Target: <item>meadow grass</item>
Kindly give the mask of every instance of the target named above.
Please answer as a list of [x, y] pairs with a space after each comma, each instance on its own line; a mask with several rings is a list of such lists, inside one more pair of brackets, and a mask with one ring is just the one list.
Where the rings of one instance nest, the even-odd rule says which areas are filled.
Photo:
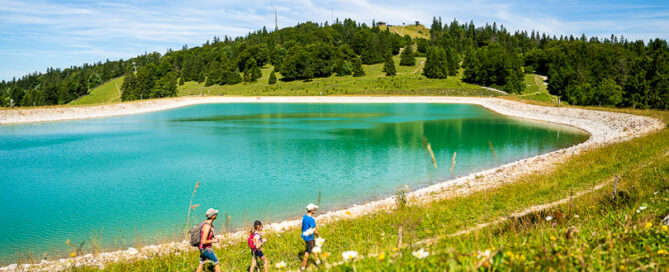
[[95, 88], [90, 90], [89, 94], [81, 97], [69, 103], [71, 105], [84, 105], [97, 104], [119, 102], [121, 101], [121, 96], [118, 91], [117, 84], [119, 89], [122, 84], [125, 77], [121, 76], [110, 80]]
[[[443, 79], [429, 79], [421, 74], [420, 63], [426, 58], [418, 58], [415, 66], [399, 66], [399, 56], [395, 56], [395, 61], [397, 69], [397, 76], [386, 76], [382, 70], [384, 64], [364, 65], [366, 75], [361, 77], [345, 76], [338, 76], [334, 75], [326, 78], [316, 78], [309, 82], [299, 81], [284, 82], [280, 81], [274, 85], [268, 85], [269, 74], [273, 70], [273, 66], [269, 65], [262, 68], [262, 77], [256, 82], [220, 86], [216, 85], [204, 87], [204, 83], [188, 82], [178, 88], [179, 96], [200, 95], [264, 96], [285, 96], [352, 95], [437, 95], [460, 96], [497, 96], [498, 94], [475, 85], [462, 82], [462, 69], [457, 75]], [[278, 73], [276, 77], [281, 78]]]
[[402, 36], [408, 35], [414, 39], [418, 38], [422, 38], [429, 39], [430, 35], [430, 29], [422, 25], [409, 24], [411, 25], [397, 26], [384, 26], [379, 28], [385, 31], [386, 28], [390, 28], [391, 33], [396, 33]]
[[[330, 267], [335, 271], [442, 271], [448, 268], [455, 270], [523, 270], [530, 271], [554, 269], [565, 270], [656, 270], [666, 268], [669, 263], [668, 251], [669, 233], [658, 224], [669, 211], [669, 130], [664, 130], [629, 141], [612, 144], [578, 154], [552, 169], [524, 176], [515, 182], [468, 195], [421, 204], [408, 203], [402, 209], [382, 210], [370, 215], [319, 225], [319, 231], [326, 241], [323, 251], [329, 255], [325, 262], [332, 264], [340, 262], [344, 251], [355, 250], [365, 257]], [[193, 271], [197, 265], [198, 254], [194, 251], [133, 262], [110, 264], [104, 271]], [[289, 270], [296, 270], [299, 265], [299, 256], [304, 247], [297, 228], [281, 233], [267, 233], [268, 243], [263, 247], [271, 263], [285, 261]], [[453, 233], [502, 218], [532, 206], [568, 198], [576, 192], [582, 192], [604, 183], [604, 187], [600, 190], [588, 193], [566, 204], [537, 212], [478, 230], [468, 234], [450, 237]], [[233, 242], [215, 250], [225, 271], [239, 271], [249, 267], [250, 255], [245, 240]], [[668, 120], [669, 112], [624, 109], [615, 111], [647, 115]], [[618, 199], [614, 204], [611, 195], [614, 176], [620, 177]], [[422, 247], [430, 253], [426, 259], [415, 258], [412, 253]], [[435, 238], [437, 242], [426, 246], [421, 241]], [[92, 271], [97, 269], [84, 267], [74, 271]], [[401, 227], [402, 244], [398, 244], [398, 231]], [[637, 212], [642, 205], [648, 208]], [[309, 269], [317, 269], [313, 263]]]

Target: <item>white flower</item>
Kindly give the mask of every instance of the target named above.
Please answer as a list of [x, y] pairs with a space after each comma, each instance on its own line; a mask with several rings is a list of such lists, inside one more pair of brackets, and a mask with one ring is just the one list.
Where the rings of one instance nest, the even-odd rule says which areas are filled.
[[311, 228], [303, 232], [303, 236], [309, 236], [313, 234], [315, 230], [315, 228]]
[[412, 254], [415, 257], [419, 259], [424, 259], [424, 258], [428, 257], [429, 254], [430, 253], [421, 248], [417, 251], [413, 251]]
[[314, 247], [312, 250], [312, 253], [321, 253], [322, 251], [321, 247], [317, 246], [318, 247]]
[[286, 263], [285, 261], [280, 261], [282, 262], [276, 263], [275, 267], [280, 269], [281, 268], [285, 268], [287, 264]]
[[490, 254], [490, 250], [485, 250], [487, 251], [479, 251], [478, 253], [478, 257], [481, 258], [485, 258], [489, 257], [491, 253]]
[[322, 247], [322, 246], [324, 243], [326, 239], [322, 238], [318, 237], [320, 238], [316, 238], [315, 241], [315, 245], [318, 247]]
[[578, 219], [579, 217], [579, 215], [577, 214], [573, 216], [575, 217], [574, 218]]
[[351, 259], [355, 259], [358, 255], [359, 254], [355, 251], [351, 250], [352, 251], [346, 251], [342, 253], [342, 258], [343, 256], [344, 261], [347, 261]]
[[131, 255], [135, 255], [139, 253], [140, 252], [136, 249], [132, 247], [130, 247], [129, 249], [128, 247], [127, 254]]
[[549, 217], [548, 215], [545, 219], [546, 221], [550, 221], [554, 218], [553, 217], [549, 215]]

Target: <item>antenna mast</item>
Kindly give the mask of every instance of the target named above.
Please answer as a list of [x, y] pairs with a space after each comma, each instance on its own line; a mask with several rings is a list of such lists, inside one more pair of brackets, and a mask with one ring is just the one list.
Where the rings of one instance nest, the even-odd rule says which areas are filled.
[[275, 31], [278, 30], [278, 16], [277, 9], [275, 6]]

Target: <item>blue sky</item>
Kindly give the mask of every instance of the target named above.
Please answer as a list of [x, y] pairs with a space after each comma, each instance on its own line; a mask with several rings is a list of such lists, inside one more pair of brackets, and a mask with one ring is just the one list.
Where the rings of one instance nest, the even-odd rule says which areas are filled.
[[417, 20], [429, 26], [433, 16], [440, 16], [449, 23], [454, 17], [461, 22], [474, 21], [477, 25], [495, 21], [511, 30], [536, 30], [557, 35], [563, 34], [608, 36], [612, 34], [621, 35], [633, 40], [656, 38], [669, 39], [669, 1], [527, 1], [523, 0], [506, 2], [482, 0], [460, 1], [398, 1], [392, 0], [382, 1], [354, 0], [321, 1], [301, 0], [296, 1], [232, 0], [153, 1], [149, 0], [121, 1], [62, 1], [0, 0], [0, 80], [9, 80], [36, 71], [43, 72], [49, 67], [66, 67], [110, 59], [129, 58], [145, 52], [157, 51], [163, 53], [169, 48], [179, 49], [185, 44], [196, 46], [215, 36], [239, 36], [266, 26], [273, 30], [275, 6], [279, 14], [279, 27], [292, 26], [299, 22], [312, 21], [320, 22], [331, 21], [332, 12], [335, 18], [352, 18], [369, 24], [374, 19], [394, 24], [411, 23]]

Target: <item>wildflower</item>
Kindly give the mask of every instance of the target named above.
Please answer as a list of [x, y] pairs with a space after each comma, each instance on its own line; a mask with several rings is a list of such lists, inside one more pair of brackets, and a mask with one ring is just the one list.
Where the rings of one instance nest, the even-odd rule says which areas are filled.
[[288, 265], [286, 263], [285, 261], [281, 261], [281, 262], [275, 264], [275, 266], [277, 269], [284, 268]]
[[556, 241], [557, 238], [555, 236], [551, 235], [550, 236], [550, 240], [552, 241]]
[[383, 261], [385, 258], [386, 257], [385, 252], [381, 252], [378, 256], [379, 257], [377, 257], [379, 261]]
[[309, 236], [313, 234], [315, 230], [315, 228], [311, 228], [303, 232], [303, 236]]
[[398, 248], [397, 247], [393, 247], [393, 249], [392, 250], [396, 252], [397, 250], [398, 252]]
[[663, 225], [662, 228], [663, 231], [669, 231], [669, 227], [667, 225]]
[[485, 250], [487, 251], [478, 251], [478, 258], [485, 258], [489, 257], [491, 253], [489, 249]]
[[417, 251], [413, 251], [412, 254], [415, 257], [419, 259], [424, 259], [424, 258], [428, 257], [429, 254], [430, 253], [421, 248]]
[[71, 258], [76, 257], [76, 253], [72, 252], [71, 254], [70, 252], [70, 257], [73, 257]]
[[526, 259], [527, 258], [523, 255], [519, 255], [521, 256], [518, 258], [520, 261], [525, 261]]
[[573, 216], [575, 217], [573, 218], [578, 219], [579, 217], [579, 215], [577, 214]]
[[546, 221], [550, 221], [554, 218], [553, 217], [549, 215], [549, 217], [548, 215], [545, 219]]
[[657, 251], [657, 254], [660, 255], [668, 255], [669, 253], [667, 250], [661, 249]]
[[321, 254], [321, 258], [323, 259], [327, 259], [330, 255], [330, 254], [329, 252], [325, 252]]
[[510, 251], [506, 251], [505, 253], [504, 251], [504, 255], [509, 257], [510, 260], [514, 260], [514, 256], [515, 257], [514, 253]]
[[312, 253], [321, 253], [322, 251], [321, 247], [317, 246], [312, 249]]
[[647, 209], [647, 205], [643, 204], [645, 205], [640, 206], [636, 211], [637, 214], [646, 209]]
[[346, 251], [342, 253], [342, 258], [343, 256], [344, 261], [347, 261], [351, 259], [355, 259], [358, 255], [359, 254], [355, 251], [351, 250], [352, 251]]
[[655, 190], [654, 195], [657, 195], [659, 193], [656, 191]]
[[350, 216], [351, 214], [351, 212], [350, 211], [346, 211], [346, 214]]
[[648, 222], [645, 224], [645, 228], [647, 228], [647, 229], [652, 227], [653, 225], [653, 223], [652, 222]]
[[324, 243], [326, 239], [322, 238], [318, 237], [320, 238], [316, 238], [315, 241], [315, 245], [318, 247], [322, 247], [322, 246]]
[[623, 265], [622, 265], [618, 268], [621, 270], [625, 270], [627, 268]]

